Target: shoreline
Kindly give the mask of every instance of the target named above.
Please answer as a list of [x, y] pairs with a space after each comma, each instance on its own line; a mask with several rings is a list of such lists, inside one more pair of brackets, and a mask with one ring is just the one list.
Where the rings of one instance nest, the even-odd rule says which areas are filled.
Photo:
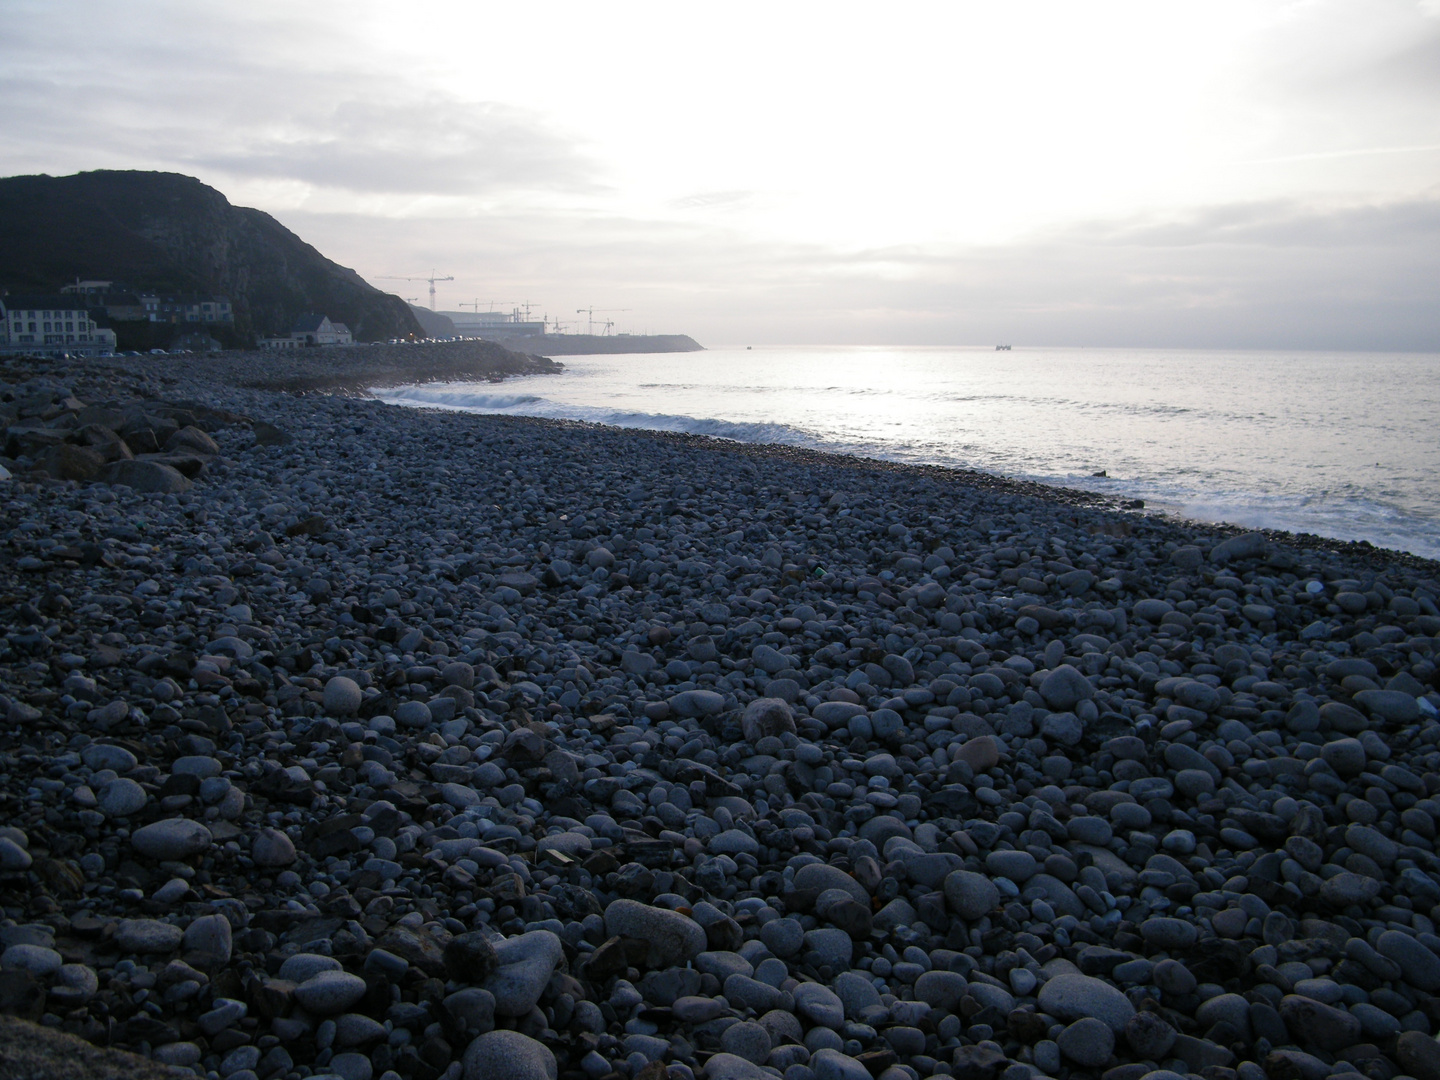
[[[1280, 529], [1258, 528], [1183, 516], [1180, 512], [1126, 505], [1141, 500], [1043, 481], [1020, 479], [958, 466], [894, 461], [838, 451], [776, 443], [753, 443], [718, 436], [614, 425], [601, 422], [481, 412], [438, 405], [392, 404], [395, 408], [496, 417], [545, 424], [567, 424], [651, 436], [703, 441], [716, 446], [747, 447], [781, 454], [814, 455], [819, 459], [855, 462], [883, 470], [913, 470], [917, 476], [948, 476], [981, 489], [1005, 490], [1063, 504], [1107, 509], [1117, 513], [1136, 514], [1183, 528], [1207, 530], [1226, 537], [1254, 532], [1271, 541], [1346, 558], [1382, 563], [1392, 561], [1419, 570], [1440, 571], [1440, 562], [1405, 550], [1381, 547], [1365, 540], [1354, 541]], [[369, 394], [446, 381], [442, 376], [400, 384], [374, 384], [365, 389]]]
[[[337, 354], [255, 367], [246, 357], [122, 360], [0, 367], [7, 523], [0, 544], [0, 1011], [197, 1074], [433, 1080], [1035, 1080], [1138, 1079], [1157, 1070], [1218, 1080], [1326, 1076], [1337, 1058], [1375, 1073], [1430, 1079], [1440, 977], [1440, 564], [1397, 553], [1174, 521], [1118, 508], [1104, 495], [975, 473], [685, 434], [387, 405], [356, 385], [361, 360]], [[447, 360], [503, 377], [510, 358]], [[413, 371], [411, 346], [377, 362]]]

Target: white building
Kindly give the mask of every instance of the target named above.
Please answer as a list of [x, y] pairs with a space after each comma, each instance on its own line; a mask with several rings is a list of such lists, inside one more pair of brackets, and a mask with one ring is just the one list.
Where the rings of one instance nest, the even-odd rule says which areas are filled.
[[332, 321], [324, 314], [306, 314], [299, 317], [288, 335], [281, 337], [262, 338], [259, 347], [271, 349], [292, 349], [310, 346], [348, 345], [353, 343], [353, 337], [346, 324]]
[[115, 352], [116, 336], [112, 329], [98, 327], [91, 317], [85, 298], [72, 295], [18, 294], [0, 297], [0, 348], [10, 354], [30, 353], [90, 355], [105, 355]]

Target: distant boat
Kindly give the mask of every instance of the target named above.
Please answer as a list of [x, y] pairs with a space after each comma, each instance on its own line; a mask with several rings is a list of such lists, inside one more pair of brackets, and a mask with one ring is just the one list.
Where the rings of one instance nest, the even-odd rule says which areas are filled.
[[1008, 344], [1001, 345], [995, 345], [995, 351], [1012, 351], [1012, 346]]

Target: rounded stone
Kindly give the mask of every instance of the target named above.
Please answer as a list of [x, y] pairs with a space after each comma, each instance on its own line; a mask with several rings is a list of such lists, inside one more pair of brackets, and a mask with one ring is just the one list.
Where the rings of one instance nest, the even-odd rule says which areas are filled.
[[371, 1018], [358, 1013], [347, 1013], [336, 1018], [336, 1029], [335, 1042], [337, 1046], [350, 1047], [370, 1045], [386, 1037], [387, 1033], [382, 1024]]
[[797, 889], [813, 889], [819, 892], [833, 888], [843, 889], [855, 899], [863, 904], [869, 905], [872, 899], [865, 887], [853, 877], [837, 867], [822, 863], [809, 863], [796, 871], [794, 882]]
[[470, 663], [455, 661], [445, 665], [441, 672], [441, 679], [448, 686], [454, 686], [473, 691], [476, 681], [475, 669]]
[[323, 691], [323, 709], [329, 716], [353, 716], [359, 709], [363, 701], [363, 694], [358, 684], [349, 677], [337, 675], [328, 680]]
[[845, 1013], [841, 1000], [835, 992], [819, 983], [800, 983], [792, 992], [795, 1004], [795, 1012], [812, 1024], [839, 1030], [844, 1023]]
[[754, 700], [746, 708], [742, 716], [742, 737], [752, 745], [769, 736], [778, 736], [796, 731], [796, 725], [791, 708], [785, 701], [777, 697], [767, 697]]
[[320, 1015], [335, 1015], [347, 1011], [364, 997], [367, 988], [363, 979], [346, 971], [320, 971], [298, 985], [294, 992], [295, 1001], [308, 1011]]
[[230, 922], [224, 915], [216, 914], [197, 918], [185, 929], [182, 943], [185, 954], [192, 964], [198, 964], [203, 967], [219, 966], [229, 962], [232, 951], [232, 930]]
[[993, 769], [1000, 761], [1000, 743], [991, 735], [980, 735], [967, 739], [960, 747], [957, 760], [965, 762], [977, 774]]
[[1086, 677], [1072, 665], [1061, 664], [1046, 675], [1040, 683], [1039, 694], [1050, 709], [1062, 712], [1072, 710], [1082, 701], [1090, 699], [1094, 696], [1094, 689]]
[[1367, 761], [1367, 755], [1363, 745], [1357, 738], [1343, 738], [1330, 741], [1321, 748], [1322, 759], [1342, 777], [1356, 776], [1363, 772]]
[[1135, 1007], [1121, 991], [1097, 978], [1076, 973], [1064, 973], [1050, 978], [1040, 989], [1038, 1000], [1040, 1010], [1062, 1020], [1076, 1020], [1088, 1017], [1102, 1020], [1114, 1031], [1120, 1031], [1135, 1014]]
[[1174, 959], [1165, 959], [1154, 965], [1152, 972], [1152, 981], [1164, 994], [1183, 996], [1192, 993], [1198, 984], [1196, 977], [1182, 962]]
[[16, 944], [8, 947], [0, 957], [0, 970], [10, 971], [15, 970], [27, 972], [31, 975], [42, 978], [51, 976], [59, 972], [63, 964], [63, 959], [60, 953], [53, 949], [35, 944]]
[[1115, 1045], [1115, 1032], [1107, 1023], [1095, 1018], [1083, 1018], [1072, 1023], [1062, 1030], [1056, 1040], [1063, 1055], [1085, 1068], [1097, 1068], [1105, 1064], [1112, 1056]]
[[500, 1016], [524, 1017], [533, 1009], [544, 991], [556, 967], [563, 960], [564, 950], [560, 938], [549, 930], [534, 930], [495, 943], [495, 969], [484, 979], [484, 988], [494, 996], [494, 1012]]
[[122, 747], [99, 743], [92, 743], [81, 750], [81, 758], [85, 765], [94, 771], [108, 769], [122, 775], [137, 767], [138, 761], [133, 753]]
[[1434, 1080], [1440, 1076], [1440, 1043], [1425, 1031], [1405, 1031], [1397, 1037], [1395, 1045], [1396, 1054], [1395, 1059], [1407, 1074], [1421, 1080]]
[[721, 1050], [757, 1064], [763, 1064], [770, 1053], [772, 1048], [771, 1036], [763, 1026], [752, 1021], [733, 1024], [722, 1032], [720, 1042]]
[[429, 707], [425, 702], [412, 700], [400, 703], [394, 710], [394, 720], [403, 727], [422, 728], [429, 725], [432, 721], [432, 715]]
[[1415, 938], [1398, 930], [1388, 930], [1379, 935], [1376, 945], [1377, 952], [1399, 964], [1405, 981], [1418, 989], [1429, 993], [1440, 989], [1440, 957]]
[[176, 759], [173, 763], [171, 768], [172, 774], [195, 776], [202, 780], [217, 776], [223, 770], [220, 762], [212, 756], [206, 755], [188, 755]]
[[1153, 917], [1141, 923], [1140, 932], [1147, 945], [1155, 949], [1167, 951], [1188, 947], [1194, 944], [1198, 936], [1198, 929], [1194, 924], [1178, 918], [1162, 917]]
[[199, 822], [182, 818], [173, 818], [155, 822], [136, 830], [131, 837], [132, 846], [143, 855], [161, 861], [172, 861], [181, 860], [208, 850], [213, 840], [210, 830]]
[[462, 1058], [463, 1080], [557, 1080], [558, 1068], [554, 1053], [541, 1042], [515, 1031], [496, 1030], [476, 1037], [467, 1048]]
[[1278, 1008], [1281, 1017], [1300, 1045], [1312, 1044], [1329, 1052], [1341, 1050], [1356, 1043], [1361, 1036], [1361, 1022], [1345, 1010], [1291, 993], [1282, 998]]
[[1216, 788], [1214, 779], [1205, 771], [1198, 769], [1182, 769], [1175, 774], [1174, 785], [1179, 792], [1191, 800], [1197, 800], [1206, 795], [1212, 794]]
[[1217, 995], [1204, 1001], [1196, 1010], [1195, 1016], [1204, 1031], [1219, 1023], [1228, 1024], [1240, 1039], [1247, 1038], [1249, 1030], [1249, 1014], [1251, 1003], [1237, 993], [1226, 993]]
[[106, 817], [127, 817], [137, 813], [144, 808], [148, 800], [148, 794], [140, 784], [128, 778], [117, 778], [104, 785], [99, 793], [97, 807]]
[[336, 1054], [327, 1066], [326, 1071], [340, 1077], [343, 1080], [371, 1080], [373, 1073], [373, 1067], [369, 1058], [364, 1054], [352, 1051]]
[[603, 916], [607, 934], [636, 938], [648, 942], [647, 963], [652, 967], [668, 967], [683, 964], [705, 950], [707, 943], [705, 930], [685, 914], [665, 908], [654, 907], [627, 899], [617, 899], [608, 905]]
[[[704, 1080], [775, 1080], [775, 1074], [760, 1066], [734, 1054], [720, 1052], [712, 1055], [706, 1062], [702, 1072]], [[600, 1059], [600, 1065], [605, 1066], [604, 1059]]]
[[930, 1004], [934, 1009], [947, 1013], [954, 1012], [967, 990], [967, 982], [963, 975], [957, 972], [946, 970], [933, 970], [925, 972], [919, 976], [914, 985], [915, 1000]]
[[758, 855], [760, 847], [758, 841], [751, 835], [739, 829], [729, 829], [721, 832], [710, 839], [706, 849], [712, 854], [726, 854], [733, 855], [742, 853], [752, 855]]
[[33, 858], [27, 850], [14, 840], [7, 836], [0, 838], [0, 871], [13, 872], [26, 870], [33, 864]]
[[777, 957], [788, 958], [799, 952], [804, 945], [804, 928], [797, 919], [783, 917], [770, 920], [760, 927], [759, 936], [762, 943]]
[[1125, 1038], [1132, 1051], [1140, 1057], [1154, 1061], [1163, 1060], [1170, 1052], [1178, 1036], [1176, 1029], [1154, 1012], [1140, 1012], [1133, 1016], [1124, 1027]]
[[988, 877], [971, 871], [955, 870], [945, 877], [943, 887], [945, 896], [953, 909], [965, 920], [978, 920], [999, 904], [999, 890]]
[[173, 952], [182, 944], [183, 932], [180, 927], [159, 920], [143, 919], [130, 919], [119, 922], [114, 935], [114, 943], [123, 952], [130, 953], [149, 954]]
[[339, 961], [330, 956], [314, 953], [297, 953], [285, 959], [281, 965], [279, 972], [279, 978], [301, 984], [319, 973], [328, 971], [339, 972], [343, 970]]
[[88, 1002], [99, 989], [99, 981], [97, 973], [87, 965], [76, 963], [62, 965], [57, 974], [56, 989], [62, 990], [73, 1001], [77, 1003]]
[[297, 857], [293, 841], [285, 833], [273, 828], [265, 828], [255, 838], [252, 845], [251, 857], [257, 867], [276, 868], [292, 865]]
[[870, 1075], [863, 1062], [836, 1049], [826, 1047], [815, 1052], [810, 1061], [810, 1067], [817, 1080], [870, 1080]]
[[1037, 859], [1027, 851], [1011, 850], [996, 850], [988, 853], [985, 860], [986, 869], [993, 874], [1010, 880], [1018, 884], [1023, 884], [1038, 871]]

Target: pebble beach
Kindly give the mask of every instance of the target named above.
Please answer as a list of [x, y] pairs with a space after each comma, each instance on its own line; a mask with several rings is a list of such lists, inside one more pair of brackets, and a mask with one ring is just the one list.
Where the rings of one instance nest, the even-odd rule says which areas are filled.
[[558, 371], [553, 361], [461, 344], [237, 355], [0, 363], [0, 506], [0, 1013], [37, 1033], [75, 1036], [111, 1054], [91, 1075], [370, 1080], [1179, 1080], [1440, 1079], [1440, 677], [1440, 564], [1367, 546], [1173, 521], [1098, 495], [966, 472], [589, 424], [390, 407], [369, 387]]

